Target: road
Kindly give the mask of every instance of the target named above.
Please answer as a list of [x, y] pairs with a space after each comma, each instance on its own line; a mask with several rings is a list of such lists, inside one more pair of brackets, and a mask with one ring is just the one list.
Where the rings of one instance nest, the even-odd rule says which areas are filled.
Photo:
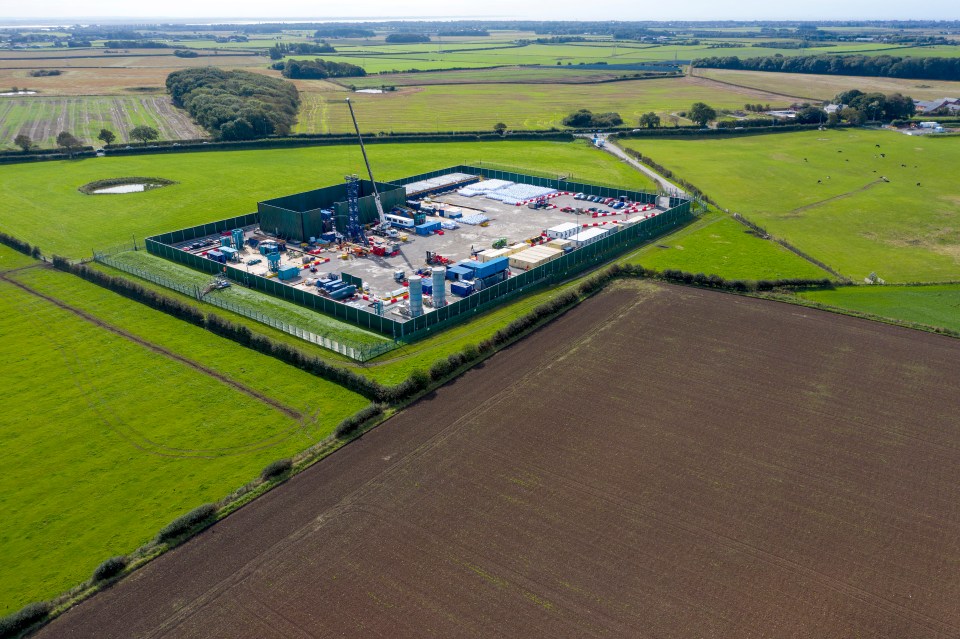
[[[687, 195], [683, 189], [664, 178], [642, 163], [631, 157], [622, 149], [613, 143], [607, 142], [601, 149], [626, 162], [655, 181], [661, 190], [668, 193], [683, 196]], [[600, 134], [602, 138], [606, 139], [606, 135]]]

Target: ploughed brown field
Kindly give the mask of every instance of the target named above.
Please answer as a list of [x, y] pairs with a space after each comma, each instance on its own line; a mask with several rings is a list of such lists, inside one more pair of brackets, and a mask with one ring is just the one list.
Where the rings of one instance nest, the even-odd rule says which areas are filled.
[[40, 637], [694, 637], [925, 638], [960, 636], [960, 341], [764, 300], [636, 282], [613, 287], [212, 528], [50, 624]]

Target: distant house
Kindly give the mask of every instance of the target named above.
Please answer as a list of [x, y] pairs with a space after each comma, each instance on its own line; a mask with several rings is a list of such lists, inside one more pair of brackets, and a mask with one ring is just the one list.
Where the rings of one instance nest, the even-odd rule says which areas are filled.
[[787, 110], [776, 110], [766, 111], [765, 113], [770, 116], [782, 119], [792, 119], [796, 118], [797, 114], [796, 110], [789, 109]]
[[843, 110], [848, 105], [838, 104], [830, 104], [824, 107], [824, 111], [828, 114], [835, 113], [839, 114], [839, 112]]
[[943, 109], [951, 113], [955, 113], [960, 112], [960, 98], [950, 97], [926, 101], [920, 100], [914, 100], [917, 113], [930, 113]]

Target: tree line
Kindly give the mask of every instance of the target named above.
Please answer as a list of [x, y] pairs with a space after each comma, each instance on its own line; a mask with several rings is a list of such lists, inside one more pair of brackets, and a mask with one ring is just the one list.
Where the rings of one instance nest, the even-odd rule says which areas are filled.
[[960, 58], [930, 57], [905, 57], [885, 55], [872, 56], [856, 55], [819, 55], [787, 57], [779, 55], [750, 58], [741, 58], [737, 56], [703, 58], [692, 61], [691, 66], [697, 67], [792, 73], [906, 78], [911, 79], [960, 80]]
[[317, 44], [311, 43], [293, 43], [289, 44], [280, 42], [272, 46], [268, 52], [271, 59], [276, 60], [280, 60], [284, 57], [290, 55], [308, 55], [329, 53], [328, 54], [336, 53], [336, 49], [331, 45], [325, 42]]
[[214, 67], [198, 67], [174, 72], [167, 76], [166, 86], [176, 106], [184, 108], [196, 122], [219, 140], [247, 140], [278, 134], [287, 134], [295, 122], [300, 100], [299, 93], [294, 85], [284, 80], [242, 70], [229, 71]]
[[280, 70], [284, 77], [292, 79], [320, 79], [346, 77], [362, 77], [366, 75], [366, 71], [361, 67], [350, 63], [329, 61], [320, 59], [306, 60], [289, 59], [285, 61], [275, 63], [270, 67], [276, 70]]

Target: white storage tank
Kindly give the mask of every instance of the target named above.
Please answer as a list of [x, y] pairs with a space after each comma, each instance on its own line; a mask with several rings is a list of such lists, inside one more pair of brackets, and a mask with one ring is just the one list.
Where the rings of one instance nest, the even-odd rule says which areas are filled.
[[413, 276], [409, 281], [409, 306], [412, 317], [418, 317], [423, 314], [423, 304], [422, 279], [418, 276]]
[[431, 272], [432, 282], [432, 291], [433, 307], [440, 308], [446, 305], [445, 296], [446, 267], [434, 267]]

